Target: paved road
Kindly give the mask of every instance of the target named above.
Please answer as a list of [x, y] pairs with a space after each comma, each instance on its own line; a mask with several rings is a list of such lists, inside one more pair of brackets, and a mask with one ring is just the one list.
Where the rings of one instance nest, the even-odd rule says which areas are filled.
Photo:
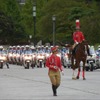
[[32, 99], [33, 100], [100, 100], [100, 70], [96, 70], [93, 72], [86, 72], [86, 80], [82, 80], [82, 78], [81, 76], [79, 80], [72, 80], [72, 70], [70, 69], [64, 69], [65, 76], [62, 76], [62, 82], [59, 88], [58, 89], [58, 96], [56, 97], [52, 96], [52, 91], [50, 81], [48, 77], [48, 70], [49, 69], [45, 68], [24, 69], [22, 66], [10, 65], [10, 69], [7, 69], [5, 65], [4, 69], [0, 69], [0, 100], [5, 100], [3, 99], [9, 100], [7, 99], [11, 100], [18, 99], [22, 100], [23, 99], [28, 100]]

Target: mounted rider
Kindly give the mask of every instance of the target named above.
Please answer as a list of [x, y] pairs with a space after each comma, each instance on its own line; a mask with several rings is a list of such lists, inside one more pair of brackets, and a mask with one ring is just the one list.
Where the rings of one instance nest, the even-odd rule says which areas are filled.
[[[7, 56], [6, 51], [5, 51], [3, 46], [0, 46], [0, 54], [1, 56], [6, 55], [7, 58]], [[9, 69], [9, 64], [7, 60], [5, 63], [8, 69]]]
[[29, 45], [26, 45], [25, 48], [24, 54], [32, 54], [32, 50], [31, 50]]
[[[80, 22], [77, 18], [76, 23], [76, 30], [73, 34], [74, 45], [72, 47], [72, 54], [75, 54], [77, 46], [79, 46], [77, 45], [83, 41], [85, 41], [85, 36], [84, 38], [83, 32], [80, 31]], [[87, 52], [89, 56], [91, 56], [89, 51], [89, 47], [87, 51]]]

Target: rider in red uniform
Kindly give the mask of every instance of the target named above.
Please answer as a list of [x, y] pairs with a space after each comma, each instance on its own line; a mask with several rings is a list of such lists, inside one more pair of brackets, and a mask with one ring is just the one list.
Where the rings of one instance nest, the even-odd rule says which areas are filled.
[[80, 43], [85, 40], [83, 33], [80, 31], [79, 30], [77, 27], [77, 31], [73, 33], [73, 39], [75, 43]]
[[[83, 34], [84, 33], [80, 31], [80, 24], [79, 20], [76, 20], [76, 30], [73, 34], [74, 46], [73, 44], [72, 50], [73, 48], [73, 53], [75, 53], [75, 47], [76, 47], [78, 43], [80, 43], [85, 40], [85, 38]], [[88, 48], [87, 52], [89, 56], [91, 56]]]
[[75, 48], [78, 44], [79, 43], [80, 43], [85, 40], [83, 33], [81, 32], [79, 27], [76, 27], [76, 32], [73, 33], [73, 36], [74, 44], [72, 48], [73, 50], [73, 55], [75, 52]]
[[80, 24], [79, 20], [76, 20], [76, 32], [73, 33], [73, 39], [74, 41], [73, 50], [77, 44], [80, 43], [85, 40], [83, 33], [80, 31]]
[[76, 30], [77, 31], [73, 33], [73, 39], [76, 44], [80, 43], [85, 40], [83, 33], [79, 30], [81, 28], [77, 27]]

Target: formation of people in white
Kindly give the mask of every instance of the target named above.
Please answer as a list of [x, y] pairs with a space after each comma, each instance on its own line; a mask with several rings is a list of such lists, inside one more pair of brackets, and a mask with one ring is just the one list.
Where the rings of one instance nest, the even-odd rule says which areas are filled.
[[[42, 67], [44, 66], [45, 68], [45, 62], [47, 58], [51, 55], [51, 48], [54, 46], [45, 46], [41, 45], [43, 46], [38, 46], [36, 47], [27, 45], [23, 46], [19, 46], [19, 45], [17, 46], [10, 46], [7, 48], [6, 49], [2, 46], [0, 46], [0, 61], [3, 60], [3, 62], [8, 62], [6, 64], [6, 66], [9, 62], [9, 64], [13, 64], [22, 65], [26, 68], [25, 66], [28, 66], [28, 69], [30, 65], [33, 69], [36, 65], [38, 67]], [[63, 55], [67, 53], [68, 53], [68, 49], [64, 47], [63, 48], [59, 48], [59, 45], [58, 47], [59, 49], [57, 50], [59, 50], [58, 53], [59, 51], [58, 56], [60, 56], [62, 58]], [[25, 65], [28, 63], [26, 63], [27, 61], [31, 63], [29, 65]], [[5, 61], [4, 60], [5, 58]]]
[[[31, 66], [32, 68], [37, 67], [45, 67], [45, 62], [47, 58], [51, 55], [51, 48], [54, 46], [43, 46], [45, 45], [34, 47], [35, 46], [24, 45], [26, 46], [21, 46], [17, 45], [19, 46], [10, 46], [7, 48], [2, 47], [4, 46], [0, 46], [0, 68], [3, 68], [4, 65], [8, 66], [6, 67], [9, 68], [9, 64], [15, 64], [24, 66], [25, 68], [29, 68]], [[66, 65], [70, 66], [69, 61], [68, 55], [69, 53], [69, 49], [64, 47], [59, 47], [58, 45], [59, 50], [58, 48], [59, 52], [58, 50], [58, 56], [60, 56], [62, 61], [63, 66], [67, 66]], [[95, 52], [94, 46], [91, 46], [90, 52], [92, 55], [96, 53]], [[98, 48], [96, 52], [98, 53], [96, 54], [100, 54], [99, 52], [100, 50], [100, 46], [98, 46]]]

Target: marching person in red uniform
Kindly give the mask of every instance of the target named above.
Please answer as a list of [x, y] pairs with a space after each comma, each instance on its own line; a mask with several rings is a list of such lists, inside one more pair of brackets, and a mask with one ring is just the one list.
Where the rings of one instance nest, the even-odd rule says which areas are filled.
[[61, 71], [63, 75], [64, 73], [63, 72], [63, 68], [61, 62], [61, 60], [59, 56], [57, 56], [58, 50], [58, 48], [56, 47], [52, 47], [51, 49], [52, 53], [50, 57], [48, 57], [48, 59], [46, 61], [46, 67], [50, 68], [49, 69], [48, 74], [52, 85], [53, 95], [53, 96], [57, 96], [57, 88], [59, 87], [61, 80], [60, 70]]

